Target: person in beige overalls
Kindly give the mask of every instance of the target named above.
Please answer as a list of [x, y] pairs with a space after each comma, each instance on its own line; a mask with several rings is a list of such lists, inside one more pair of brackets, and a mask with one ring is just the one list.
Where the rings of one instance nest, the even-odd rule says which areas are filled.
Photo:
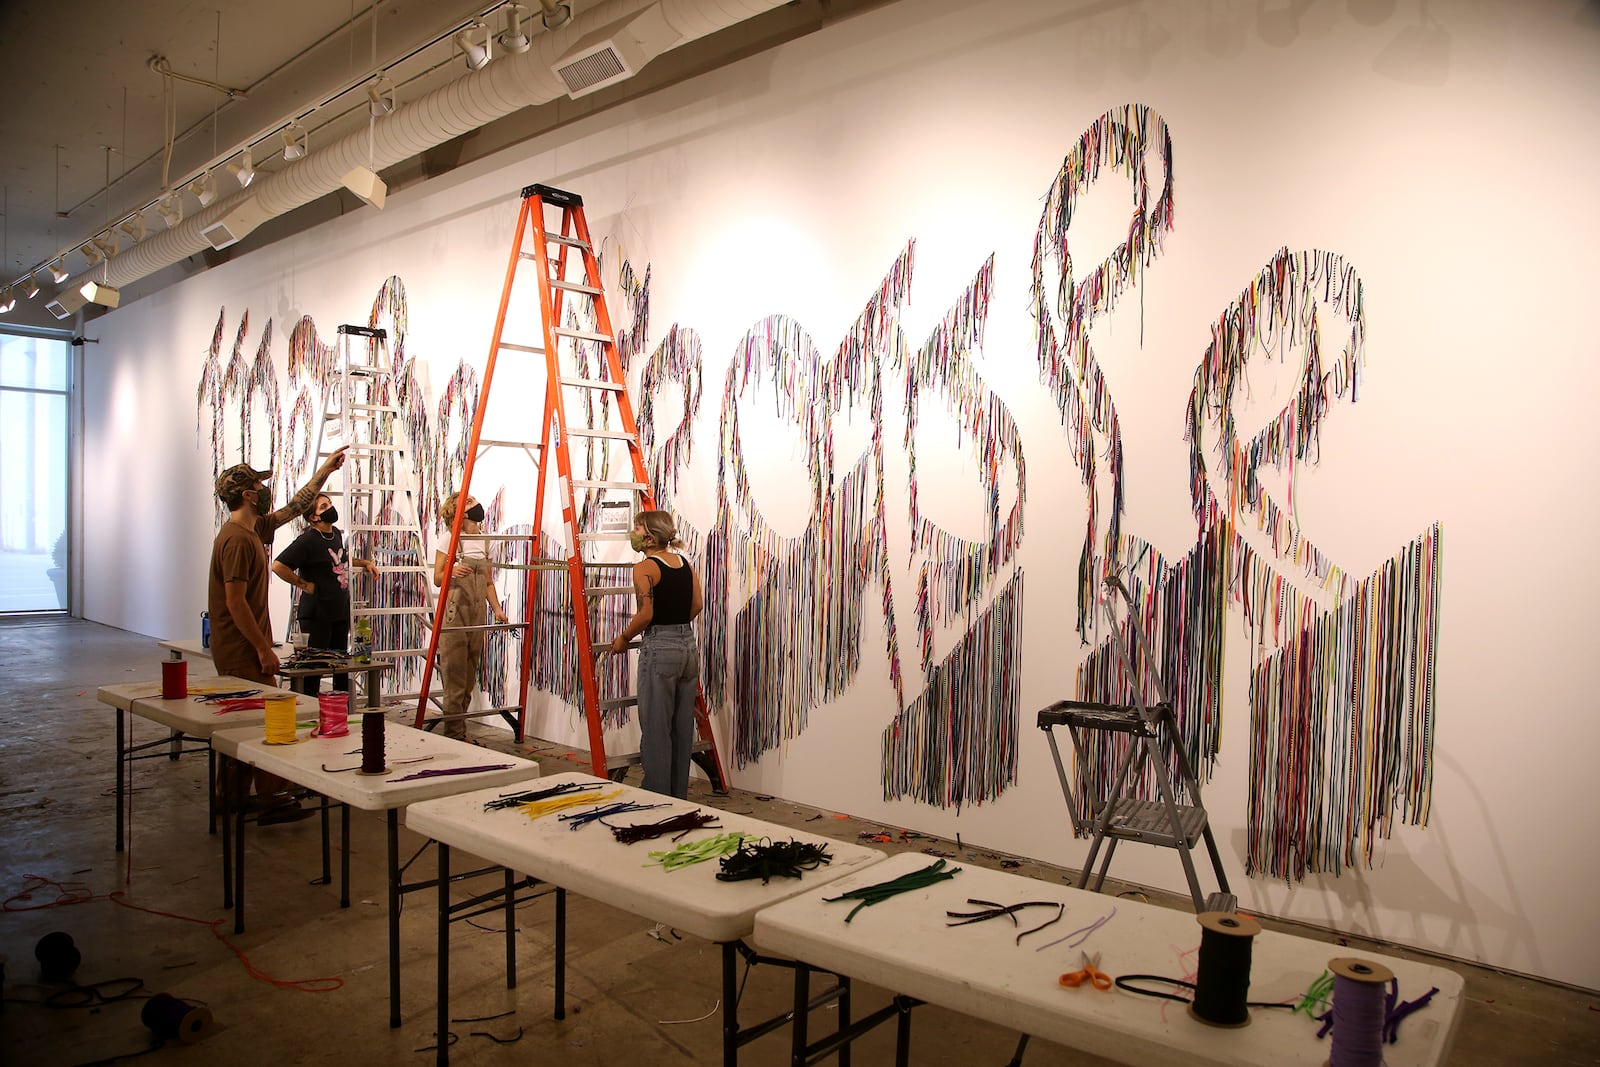
[[[483, 660], [486, 630], [451, 631], [456, 626], [484, 626], [487, 622], [485, 605], [500, 624], [507, 621], [492, 580], [491, 566], [483, 541], [463, 541], [453, 562], [446, 552], [435, 552], [434, 586], [442, 586], [447, 568], [450, 576], [449, 596], [439, 643], [439, 668], [442, 678], [443, 734], [460, 739], [466, 739], [466, 719], [457, 717], [467, 714]], [[442, 503], [440, 513], [446, 527], [453, 525], [457, 506], [465, 506], [461, 534], [480, 534], [485, 509], [470, 495], [458, 504], [459, 493], [451, 493]]]

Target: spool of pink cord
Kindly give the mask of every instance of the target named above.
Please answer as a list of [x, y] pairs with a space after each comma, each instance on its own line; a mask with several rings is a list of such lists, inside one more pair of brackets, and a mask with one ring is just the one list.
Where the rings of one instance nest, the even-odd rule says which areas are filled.
[[319, 723], [316, 733], [317, 737], [343, 737], [348, 735], [348, 716], [349, 694], [345, 692], [333, 692], [319, 695]]

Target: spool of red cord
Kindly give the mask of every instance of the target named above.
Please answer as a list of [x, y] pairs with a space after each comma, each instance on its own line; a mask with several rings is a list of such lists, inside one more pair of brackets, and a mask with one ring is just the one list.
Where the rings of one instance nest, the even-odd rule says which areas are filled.
[[187, 697], [187, 661], [182, 659], [169, 659], [162, 662], [162, 680], [161, 695], [162, 699], [182, 699]]

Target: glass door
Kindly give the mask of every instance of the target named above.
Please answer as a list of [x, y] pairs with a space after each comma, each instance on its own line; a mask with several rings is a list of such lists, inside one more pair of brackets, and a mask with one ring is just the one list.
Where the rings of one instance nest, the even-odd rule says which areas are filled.
[[68, 538], [70, 344], [63, 338], [0, 333], [0, 613], [67, 611], [71, 602], [68, 577], [71, 571]]

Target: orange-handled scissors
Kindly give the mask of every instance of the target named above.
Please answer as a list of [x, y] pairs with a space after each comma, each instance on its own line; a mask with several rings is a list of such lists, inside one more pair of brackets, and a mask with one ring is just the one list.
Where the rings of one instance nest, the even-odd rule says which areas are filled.
[[1089, 982], [1095, 988], [1102, 991], [1109, 990], [1113, 983], [1112, 978], [1098, 969], [1101, 957], [1099, 953], [1092, 957], [1086, 953], [1082, 953], [1083, 968], [1079, 970], [1062, 974], [1059, 979], [1060, 986], [1075, 989], [1085, 982]]

